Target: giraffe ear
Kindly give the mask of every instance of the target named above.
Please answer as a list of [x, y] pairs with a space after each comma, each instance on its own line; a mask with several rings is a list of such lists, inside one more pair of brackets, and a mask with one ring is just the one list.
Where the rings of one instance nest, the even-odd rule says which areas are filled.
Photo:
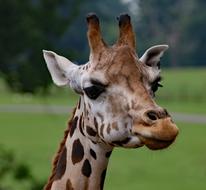
[[78, 66], [74, 64], [70, 61], [64, 57], [57, 54], [51, 51], [49, 51], [43, 50], [43, 55], [46, 62], [47, 66], [52, 78], [53, 82], [58, 86], [63, 86], [69, 84], [69, 83], [74, 72], [77, 70]]
[[158, 67], [159, 70], [160, 66], [160, 59], [163, 55], [166, 50], [168, 49], [168, 45], [155, 45], [157, 46], [153, 46], [147, 50], [146, 51], [140, 59], [140, 61], [147, 65], [147, 66], [154, 67]]

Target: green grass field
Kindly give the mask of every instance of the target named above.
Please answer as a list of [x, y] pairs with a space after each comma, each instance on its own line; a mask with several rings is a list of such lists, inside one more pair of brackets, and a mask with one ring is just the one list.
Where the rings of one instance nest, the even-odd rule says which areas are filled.
[[[134, 190], [138, 189], [169, 190], [195, 190], [193, 189], [201, 190], [206, 189], [206, 140], [205, 136], [206, 132], [206, 125], [200, 125], [185, 123], [178, 123], [180, 130], [180, 134], [175, 143], [170, 148], [160, 151], [151, 151], [144, 147], [139, 149], [115, 149], [110, 161], [105, 186], [105, 190], [123, 190], [128, 189]], [[68, 115], [37, 114], [23, 113], [2, 113], [0, 115], [0, 143], [7, 149], [14, 151], [17, 160], [24, 162], [30, 166], [35, 176], [40, 179], [46, 180], [50, 172], [51, 161], [61, 139], [69, 117]], [[200, 113], [206, 115], [206, 69], [184, 69], [179, 70], [163, 70], [163, 82], [164, 88], [160, 89], [157, 95], [157, 102], [170, 111], [188, 113]], [[66, 89], [52, 87], [50, 95], [46, 97], [39, 95], [34, 96], [29, 94], [22, 95], [9, 92], [0, 80], [0, 104], [49, 104], [75, 106], [78, 97], [72, 92]]]
[[161, 106], [166, 107], [169, 111], [178, 112], [193, 113], [197, 113], [206, 114], [206, 68], [202, 68], [196, 69], [191, 68], [189, 69], [179, 69], [167, 70], [163, 69], [162, 71], [163, 81], [162, 80], [163, 87], [158, 91], [156, 100]]

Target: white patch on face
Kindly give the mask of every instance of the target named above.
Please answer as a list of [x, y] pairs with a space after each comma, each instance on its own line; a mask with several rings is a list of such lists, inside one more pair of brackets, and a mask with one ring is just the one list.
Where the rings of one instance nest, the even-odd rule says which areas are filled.
[[151, 131], [147, 130], [141, 130], [141, 132], [139, 134], [144, 137], [149, 138], [153, 137], [152, 136], [152, 135]]
[[138, 136], [132, 136], [129, 142], [128, 143], [124, 145], [124, 147], [129, 148], [134, 148], [139, 147], [144, 145], [141, 141]]
[[160, 74], [161, 70], [156, 67], [151, 67], [147, 66], [146, 70], [148, 78], [149, 78], [149, 82], [153, 82]]
[[130, 93], [128, 93], [128, 91], [126, 89], [119, 85], [114, 85], [116, 86], [112, 86], [110, 89], [110, 92], [108, 93], [115, 95], [116, 95], [116, 99], [118, 100], [119, 104], [118, 106], [121, 106], [123, 110], [124, 110], [126, 106], [127, 106], [131, 107], [132, 105], [132, 101], [134, 98], [134, 96]]

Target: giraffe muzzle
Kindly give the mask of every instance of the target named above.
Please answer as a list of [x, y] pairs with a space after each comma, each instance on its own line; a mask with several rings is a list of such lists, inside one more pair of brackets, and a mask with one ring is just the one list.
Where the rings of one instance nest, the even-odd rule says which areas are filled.
[[153, 150], [162, 149], [167, 147], [174, 142], [179, 131], [176, 125], [172, 122], [171, 117], [165, 117], [167, 118], [159, 119], [155, 120], [155, 121], [153, 124], [149, 125], [143, 123], [134, 125], [133, 128], [133, 133], [139, 137], [143, 144], [145, 144], [148, 148]]

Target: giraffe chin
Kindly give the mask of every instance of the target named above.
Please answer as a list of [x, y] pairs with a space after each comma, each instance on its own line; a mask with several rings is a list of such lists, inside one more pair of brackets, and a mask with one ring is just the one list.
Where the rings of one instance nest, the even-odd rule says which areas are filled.
[[142, 140], [146, 147], [147, 147], [152, 150], [158, 150], [166, 148], [173, 143], [175, 139], [169, 140], [161, 140], [150, 138], [140, 137], [141, 141]]

